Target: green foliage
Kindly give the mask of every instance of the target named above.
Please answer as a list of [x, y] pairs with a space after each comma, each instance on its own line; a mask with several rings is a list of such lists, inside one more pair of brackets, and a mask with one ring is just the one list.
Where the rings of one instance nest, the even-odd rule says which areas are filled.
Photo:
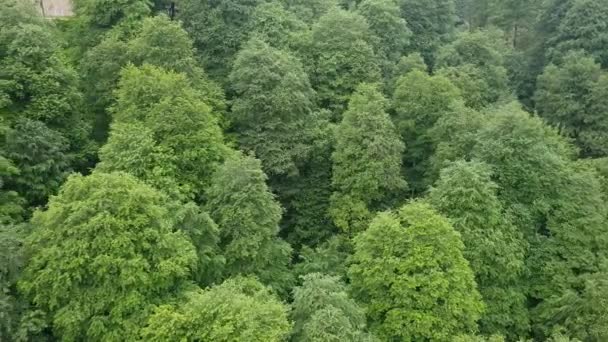
[[450, 40], [454, 32], [456, 15], [454, 0], [430, 0], [426, 1], [412, 0], [396, 0], [401, 8], [402, 15], [407, 22], [408, 26], [412, 33], [411, 46], [412, 50], [421, 53], [427, 64], [433, 68], [436, 50], [444, 43]]
[[525, 112], [516, 104], [510, 104], [490, 113], [490, 117], [476, 135], [476, 142], [471, 153], [472, 157], [476, 158], [489, 164], [494, 168], [494, 180], [501, 189], [499, 197], [508, 207], [522, 205], [519, 209], [525, 208], [528, 213], [516, 212], [517, 220], [526, 220], [528, 214], [536, 212], [542, 205], [542, 199], [555, 197], [561, 189], [558, 182], [562, 177], [567, 158], [572, 155], [572, 150], [563, 138], [554, 130], [549, 127], [540, 119]]
[[366, 19], [373, 34], [372, 40], [376, 54], [380, 60], [380, 64], [384, 78], [388, 80], [393, 77], [395, 70], [395, 65], [406, 51], [409, 45], [412, 34], [408, 27], [406, 22], [401, 16], [400, 8], [394, 0], [364, 0], [357, 8], [357, 12]]
[[282, 208], [266, 185], [267, 176], [262, 172], [260, 160], [235, 152], [215, 173], [207, 193], [207, 202], [204, 208], [219, 227], [220, 247], [226, 260], [224, 276], [228, 277], [240, 274], [247, 275], [256, 275], [262, 282], [275, 290], [284, 293], [292, 281], [288, 268], [290, 261], [292, 249], [287, 243], [277, 237], [282, 212]]
[[473, 273], [463, 255], [464, 246], [459, 235], [444, 217], [438, 214], [426, 204], [413, 202], [394, 212], [381, 213], [372, 222], [367, 230], [359, 234], [354, 240], [355, 250], [349, 272], [356, 298], [365, 304], [372, 331], [383, 340], [423, 340], [448, 341], [455, 335], [475, 332], [478, 328], [476, 322], [483, 310], [483, 303], [476, 287]]
[[334, 125], [328, 122], [330, 114], [326, 111], [316, 112], [313, 120], [317, 125], [310, 151], [310, 157], [304, 165], [300, 166], [296, 177], [284, 177], [279, 181], [275, 181], [272, 186], [281, 197], [281, 201], [285, 206], [285, 214], [282, 221], [286, 238], [296, 250], [302, 245], [315, 246], [331, 236], [336, 231], [328, 212], [331, 193], [332, 164], [331, 155], [334, 143]]
[[68, 152], [68, 141], [57, 132], [47, 127], [43, 122], [26, 119], [19, 119], [13, 128], [6, 132], [2, 150], [4, 156], [15, 168], [11, 168], [8, 164], [8, 170], [10, 174], [6, 179], [6, 188], [15, 192], [25, 199], [28, 205], [33, 206], [43, 205], [49, 196], [54, 194], [65, 179], [70, 170], [70, 156]]
[[402, 155], [405, 148], [393, 124], [385, 110], [388, 104], [386, 100], [374, 85], [361, 84], [350, 99], [348, 110], [344, 113], [342, 121], [336, 130], [336, 141], [335, 150], [332, 155], [333, 165], [333, 173], [332, 184], [335, 191], [331, 200], [330, 213], [337, 227], [351, 234], [363, 230], [369, 218], [368, 211], [383, 207], [402, 190], [406, 189], [407, 185], [401, 174]]
[[404, 158], [404, 164], [408, 177], [408, 181], [414, 191], [422, 191], [425, 187], [423, 175], [428, 163], [428, 158], [434, 149], [434, 143], [429, 135], [429, 131], [437, 120], [451, 113], [455, 105], [460, 99], [459, 90], [446, 78], [440, 75], [430, 76], [421, 70], [415, 70], [398, 79], [393, 97], [394, 119], [395, 124], [407, 148]]
[[108, 142], [101, 148], [99, 156], [100, 161], [95, 168], [102, 172], [111, 172], [120, 171], [129, 173], [153, 187], [175, 197], [186, 197], [191, 190], [187, 186], [178, 184], [176, 180], [178, 179], [176, 161], [171, 149], [160, 144], [155, 141], [153, 131], [139, 122], [131, 123], [117, 123], [113, 126]]
[[19, 324], [21, 307], [23, 304], [18, 297], [16, 289], [16, 284], [21, 270], [25, 262], [25, 257], [22, 246], [24, 237], [24, 232], [22, 227], [7, 225], [0, 223], [0, 339], [9, 341], [16, 338]]
[[515, 337], [524, 335], [527, 330], [527, 311], [525, 305], [525, 294], [519, 288], [524, 267], [524, 256], [527, 247], [522, 235], [511, 223], [496, 195], [498, 187], [491, 179], [491, 173], [489, 167], [483, 163], [458, 161], [441, 171], [441, 176], [429, 195], [429, 202], [440, 212], [450, 219], [454, 227], [461, 235], [465, 248], [463, 254], [468, 261], [475, 275], [479, 290], [486, 305], [486, 310], [480, 321], [480, 331], [489, 334], [499, 333]]
[[598, 61], [604, 68], [608, 66], [608, 34], [607, 30], [608, 14], [608, 1], [604, 0], [575, 0], [560, 22], [557, 34], [552, 42], [554, 46], [549, 52], [550, 56], [554, 58], [565, 55], [568, 52], [574, 50], [584, 50]]
[[214, 83], [210, 81], [200, 66], [195, 56], [192, 40], [178, 22], [170, 21], [164, 14], [156, 17], [147, 18], [138, 23], [135, 28], [125, 29], [121, 27], [114, 28], [99, 44], [87, 51], [80, 63], [81, 72], [85, 80], [83, 86], [87, 102], [91, 111], [95, 112], [97, 116], [95, 135], [98, 140], [105, 140], [110, 119], [107, 109], [115, 102], [114, 90], [118, 84], [121, 69], [130, 63], [139, 66], [146, 64], [157, 66], [167, 70], [186, 74], [192, 85], [198, 90], [204, 100], [214, 112], [223, 113], [226, 109], [223, 91]]
[[294, 326], [292, 334], [292, 341], [362, 341], [365, 337], [364, 329], [366, 324], [364, 312], [353, 299], [349, 298], [345, 284], [339, 278], [316, 273], [312, 273], [302, 277], [302, 285], [294, 289], [291, 317], [294, 322]]
[[403, 76], [412, 71], [417, 70], [424, 72], [428, 71], [427, 70], [427, 66], [425, 62], [420, 53], [414, 53], [407, 55], [400, 58], [398, 63], [396, 67], [396, 76]]
[[21, 289], [36, 306], [50, 314], [55, 335], [66, 340], [119, 341], [135, 339], [153, 305], [161, 302], [186, 280], [197, 259], [193, 246], [181, 232], [176, 232], [166, 219], [168, 213], [161, 194], [125, 173], [95, 173], [86, 177], [76, 175], [69, 178], [62, 188], [58, 196], [52, 198], [46, 211], [37, 212], [31, 223], [36, 227], [26, 241], [27, 253], [31, 256], [19, 285]]
[[290, 48], [296, 48], [308, 31], [308, 25], [294, 13], [287, 10], [280, 1], [272, 1], [258, 5], [252, 14], [250, 24], [250, 29], [251, 35], [262, 40], [271, 46], [278, 49], [286, 50]]
[[311, 87], [307, 76], [298, 60], [287, 53], [273, 48], [261, 41], [255, 38], [244, 46], [237, 56], [229, 79], [237, 97], [233, 102], [230, 117], [239, 135], [240, 146], [245, 150], [254, 151], [257, 157], [261, 159], [265, 170], [269, 175], [298, 174], [297, 165], [308, 157], [311, 142], [314, 102], [314, 92]]
[[347, 260], [353, 251], [352, 240], [343, 234], [336, 234], [315, 248], [314, 249], [306, 246], [301, 249], [299, 256], [300, 262], [294, 266], [295, 273], [301, 276], [311, 273], [320, 273], [337, 276], [347, 279]]
[[179, 3], [178, 18], [184, 22], [184, 27], [194, 41], [194, 45], [199, 52], [205, 69], [212, 76], [222, 82], [227, 82], [225, 78], [231, 70], [235, 55], [249, 36], [251, 19], [256, 6], [265, 1], [259, 0], [221, 0], [217, 1], [205, 0], [184, 0]]
[[485, 124], [487, 120], [485, 115], [477, 111], [460, 104], [455, 106], [453, 112], [438, 119], [434, 126], [429, 131], [429, 136], [431, 140], [436, 146], [435, 150], [429, 161], [429, 167], [425, 170], [425, 174], [428, 184], [432, 184], [439, 176], [440, 171], [452, 162], [462, 159], [469, 160], [472, 158], [472, 150], [477, 141], [477, 133]]
[[73, 68], [67, 64], [61, 50], [61, 41], [57, 36], [55, 27], [42, 19], [35, 9], [33, 4], [26, 1], [16, 4], [11, 0], [3, 0], [0, 9], [0, 89], [0, 112], [9, 126], [20, 118], [41, 121], [50, 128], [59, 132], [66, 137], [70, 152], [76, 156], [75, 161], [78, 167], [85, 167], [95, 148], [88, 139], [89, 121], [82, 113], [82, 96], [77, 87], [77, 76]]
[[25, 201], [21, 198], [17, 192], [6, 188], [6, 182], [19, 173], [19, 169], [16, 168], [11, 161], [0, 155], [0, 225], [2, 225], [19, 222], [21, 221], [24, 210], [23, 206]]
[[338, 119], [341, 112], [345, 109], [347, 101], [358, 85], [363, 82], [375, 82], [380, 80], [380, 71], [373, 48], [373, 38], [366, 20], [358, 14], [336, 8], [333, 8], [324, 15], [313, 25], [310, 50], [305, 57], [312, 84], [318, 94], [318, 103], [324, 108], [332, 110]]
[[131, 66], [124, 69], [116, 93], [117, 102], [111, 110], [116, 123], [141, 123], [150, 130], [156, 143], [162, 151], [171, 151], [171, 156], [175, 162], [177, 182], [186, 186], [192, 195], [200, 197], [209, 183], [212, 173], [228, 151], [223, 142], [223, 136], [216, 117], [211, 113], [209, 108], [203, 101], [201, 94], [193, 87], [184, 74], [179, 74], [151, 66], [146, 65], [140, 68]]
[[92, 27], [101, 28], [109, 28], [124, 21], [135, 20], [144, 17], [150, 13], [150, 2], [146, 0], [74, 0], [74, 6], [75, 10], [81, 20], [83, 20]]
[[309, 24], [313, 23], [330, 10], [338, 6], [339, 4], [339, 0], [282, 0], [286, 5], [286, 6], [291, 12], [295, 13], [297, 17]]
[[180, 302], [173, 305], [163, 305], [158, 307], [150, 318], [142, 336], [145, 341], [230, 341], [275, 342], [284, 341], [289, 333], [291, 325], [287, 317], [287, 307], [277, 299], [261, 284], [253, 278], [238, 278], [228, 280], [221, 284], [205, 290], [193, 290], [184, 294]]
[[[546, 334], [549, 330], [561, 322], [570, 322], [581, 319], [587, 320], [590, 327], [588, 333], [602, 336], [598, 328], [603, 325], [598, 323], [604, 314], [585, 308], [581, 309], [579, 302], [588, 300], [587, 296], [597, 296], [585, 291], [594, 291], [588, 281], [594, 273], [599, 272], [605, 259], [608, 246], [608, 231], [606, 222], [607, 212], [600, 185], [594, 173], [585, 168], [574, 166], [565, 170], [561, 182], [559, 196], [550, 199], [544, 226], [539, 230], [529, 262], [529, 267], [533, 276], [530, 280], [532, 296], [539, 301], [539, 305], [534, 309], [536, 328]], [[569, 334], [584, 340], [588, 339], [579, 324], [577, 328], [570, 326]], [[573, 300], [573, 293], [578, 293], [579, 299]], [[602, 340], [602, 338], [595, 338], [591, 340]], [[599, 303], [588, 304], [594, 306]]]
[[582, 156], [608, 156], [608, 139], [604, 133], [608, 127], [608, 119], [605, 114], [608, 109], [608, 74], [600, 69], [600, 65], [595, 63], [593, 59], [580, 52], [573, 52], [565, 56], [559, 65], [550, 64], [538, 78], [537, 89], [535, 96], [536, 108], [541, 116], [554, 126], [558, 127], [563, 133], [573, 138], [579, 147]]
[[583, 288], [579, 291], [569, 291], [553, 303], [552, 311], [546, 313], [542, 318], [547, 321], [553, 322], [558, 324], [566, 330], [572, 336], [578, 338], [582, 341], [602, 341], [608, 338], [608, 323], [606, 313], [608, 290], [607, 275], [605, 270], [599, 272], [585, 277]]
[[501, 45], [501, 33], [497, 31], [474, 31], [460, 34], [454, 42], [444, 46], [439, 50], [436, 62], [436, 66], [441, 74], [445, 75], [460, 89], [467, 106], [479, 109], [505, 99], [509, 97], [507, 74], [504, 64], [503, 56], [507, 49]]

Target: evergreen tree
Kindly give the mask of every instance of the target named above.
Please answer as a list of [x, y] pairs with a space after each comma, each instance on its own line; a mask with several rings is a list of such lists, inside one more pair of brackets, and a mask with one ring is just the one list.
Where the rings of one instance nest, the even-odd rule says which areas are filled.
[[259, 0], [221, 0], [217, 1], [205, 0], [183, 0], [179, 4], [178, 18], [183, 21], [184, 27], [193, 39], [195, 47], [199, 53], [205, 69], [215, 79], [223, 83], [227, 82], [225, 78], [230, 71], [236, 54], [249, 35], [250, 24], [255, 7], [265, 1]]
[[401, 163], [404, 147], [394, 126], [386, 112], [387, 101], [374, 85], [361, 84], [351, 98], [348, 109], [344, 114], [342, 121], [336, 130], [336, 146], [332, 158], [334, 164], [332, 183], [335, 190], [331, 200], [330, 213], [336, 226], [349, 233], [353, 233], [363, 230], [370, 216], [369, 212], [390, 204], [390, 200], [399, 196], [397, 192], [405, 189], [407, 185], [401, 174]]
[[309, 29], [307, 24], [293, 12], [288, 11], [280, 1], [273, 1], [259, 4], [252, 14], [250, 25], [250, 31], [252, 36], [260, 39], [275, 48], [282, 50], [297, 49], [302, 43], [308, 33]]
[[6, 178], [6, 188], [10, 191], [15, 191], [18, 196], [23, 197], [30, 207], [44, 205], [49, 196], [54, 195], [71, 170], [70, 164], [71, 160], [69, 153], [68, 141], [59, 133], [47, 127], [43, 122], [26, 119], [18, 119], [13, 128], [5, 133], [4, 145], [0, 151], [15, 169], [8, 168], [9, 174]]
[[375, 52], [379, 59], [381, 59], [380, 64], [384, 78], [388, 80], [393, 77], [395, 65], [406, 51], [409, 45], [412, 34], [408, 27], [406, 22], [401, 16], [400, 8], [394, 0], [365, 0], [358, 6], [357, 11], [360, 15], [366, 19], [373, 34], [373, 43]]
[[78, 89], [78, 80], [74, 69], [66, 63], [56, 27], [44, 20], [36, 10], [32, 1], [23, 1], [3, 0], [0, 4], [0, 76], [0, 110], [4, 123], [13, 127], [18, 119], [26, 119], [39, 121], [66, 138], [69, 153], [73, 155], [73, 164], [81, 170], [87, 167], [95, 151], [95, 146], [89, 139], [90, 120], [85, 115], [82, 109], [82, 95]]
[[354, 240], [355, 250], [349, 273], [356, 298], [365, 304], [372, 331], [382, 340], [423, 340], [448, 341], [455, 335], [473, 333], [477, 330], [476, 322], [483, 310], [483, 303], [475, 285], [474, 275], [463, 255], [464, 246], [459, 235], [444, 217], [438, 214], [426, 204], [413, 202], [394, 212], [380, 213], [372, 222], [367, 230], [359, 234]]
[[604, 68], [608, 67], [608, 35], [606, 31], [608, 19], [608, 1], [604, 0], [574, 0], [559, 25], [558, 32], [553, 42], [553, 49], [549, 50], [549, 54], [554, 58], [558, 58], [573, 50], [583, 50], [595, 58]]
[[83, 86], [86, 100], [90, 111], [94, 112], [97, 118], [94, 132], [97, 139], [104, 142], [107, 137], [109, 124], [111, 118], [108, 109], [115, 101], [114, 91], [120, 78], [120, 71], [130, 63], [136, 66], [148, 64], [160, 67], [170, 71], [184, 73], [192, 84], [201, 94], [205, 101], [215, 113], [225, 113], [226, 107], [223, 92], [216, 84], [209, 80], [197, 60], [192, 40], [178, 22], [172, 21], [163, 15], [142, 20], [128, 30], [121, 27], [114, 28], [99, 44], [87, 51], [79, 64], [84, 81]]
[[286, 4], [287, 8], [306, 23], [311, 24], [317, 21], [321, 17], [329, 11], [339, 6], [340, 0], [281, 0]]
[[24, 294], [40, 309], [49, 313], [54, 334], [62, 339], [71, 340], [79, 339], [116, 341], [136, 339], [145, 319], [155, 304], [159, 304], [186, 280], [197, 259], [193, 246], [181, 232], [175, 232], [166, 219], [168, 213], [160, 193], [139, 182], [132, 176], [122, 173], [95, 173], [86, 177], [78, 175], [72, 176], [63, 186], [58, 196], [52, 198], [46, 211], [37, 212], [32, 221], [35, 228], [26, 241], [27, 253], [31, 256], [19, 285]]
[[142, 334], [144, 340], [153, 341], [262, 341], [276, 342], [284, 341], [288, 335], [291, 327], [287, 317], [287, 307], [271, 294], [269, 290], [253, 278], [243, 278], [239, 277], [230, 279], [221, 284], [205, 290], [192, 290], [183, 294], [181, 300], [173, 305], [163, 305], [156, 308], [154, 314], [149, 318], [148, 323]]

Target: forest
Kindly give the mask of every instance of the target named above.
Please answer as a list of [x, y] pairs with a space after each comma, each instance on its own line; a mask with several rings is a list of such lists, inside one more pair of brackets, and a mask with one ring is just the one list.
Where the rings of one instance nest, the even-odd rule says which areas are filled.
[[74, 16], [51, 19], [44, 17], [38, 0], [0, 0], [0, 341], [343, 342], [449, 341], [460, 342], [608, 342], [608, 0], [72, 0]]

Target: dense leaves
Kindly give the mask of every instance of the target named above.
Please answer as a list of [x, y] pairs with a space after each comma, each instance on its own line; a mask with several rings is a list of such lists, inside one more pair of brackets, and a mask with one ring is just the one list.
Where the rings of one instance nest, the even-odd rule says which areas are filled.
[[608, 340], [608, 47], [608, 0], [71, 0], [71, 12], [48, 0], [0, 0], [0, 341], [310, 341], [603, 342]]
[[167, 213], [160, 193], [140, 183], [133, 177], [123, 173], [95, 173], [87, 177], [73, 176], [65, 183], [59, 195], [50, 201], [48, 210], [37, 212], [32, 221], [35, 228], [27, 240], [27, 249], [31, 256], [21, 282], [20, 287], [36, 306], [49, 313], [52, 320], [54, 333], [64, 339], [112, 340], [135, 339], [153, 305], [170, 294], [189, 274], [197, 258], [193, 246], [181, 232], [175, 232], [166, 219]]
[[448, 341], [453, 336], [463, 333], [471, 333], [477, 330], [476, 322], [484, 307], [477, 289], [473, 274], [463, 254], [464, 246], [459, 235], [446, 219], [425, 204], [415, 202], [406, 205], [397, 211], [381, 213], [373, 220], [368, 229], [355, 237], [355, 251], [349, 272], [356, 297], [365, 303], [372, 330], [383, 340], [431, 340]]
[[252, 278], [235, 278], [203, 291], [197, 290], [187, 291], [176, 305], [164, 305], [158, 307], [150, 318], [147, 326], [143, 331], [143, 338], [148, 341], [173, 341], [177, 340], [190, 341], [206, 340], [213, 341], [283, 341], [289, 332], [290, 324], [287, 318], [287, 308], [259, 282]]

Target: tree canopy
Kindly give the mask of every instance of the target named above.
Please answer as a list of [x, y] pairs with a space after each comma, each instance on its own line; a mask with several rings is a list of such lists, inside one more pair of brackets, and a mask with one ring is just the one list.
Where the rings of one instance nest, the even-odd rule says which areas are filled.
[[608, 340], [608, 132], [608, 0], [0, 0], [0, 341], [310, 341], [603, 342]]

